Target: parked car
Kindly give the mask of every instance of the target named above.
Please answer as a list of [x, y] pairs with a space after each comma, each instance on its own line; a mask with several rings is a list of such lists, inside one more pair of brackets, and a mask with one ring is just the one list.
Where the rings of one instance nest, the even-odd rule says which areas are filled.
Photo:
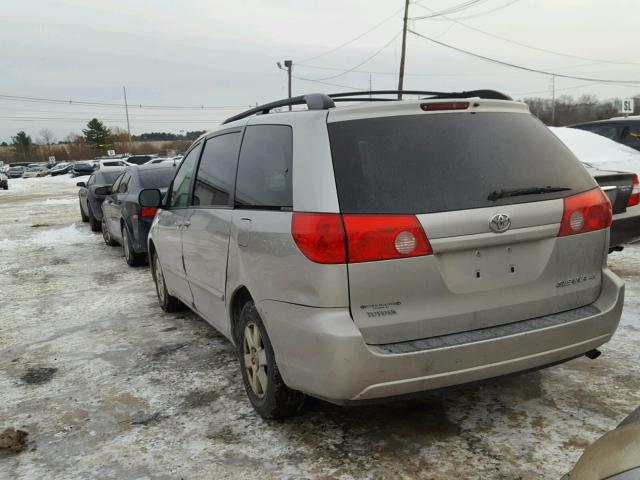
[[73, 163], [69, 162], [62, 162], [57, 164], [53, 167], [51, 169], [49, 172], [51, 176], [54, 176], [66, 174], [70, 172], [73, 167]]
[[26, 166], [13, 166], [9, 168], [8, 177], [11, 178], [21, 178], [23, 174], [26, 170]]
[[21, 178], [30, 178], [43, 177], [48, 175], [49, 173], [46, 166], [38, 164], [29, 164], [26, 168]]
[[146, 162], [145, 164], [152, 164], [163, 163], [167, 162], [179, 164], [181, 161], [183, 157], [181, 156], [176, 156], [172, 157], [161, 157], [155, 158]]
[[[640, 186], [637, 173], [621, 171], [613, 168], [607, 168], [608, 164], [615, 167], [617, 158], [622, 154], [622, 164], [632, 168], [635, 166], [640, 169], [640, 152], [622, 146], [608, 139], [587, 131], [580, 131], [569, 128], [551, 128], [551, 130], [583, 163], [607, 195], [612, 205], [613, 217], [609, 248], [610, 252], [615, 250], [620, 251], [624, 245], [640, 240]], [[597, 162], [596, 166], [589, 162]]]
[[83, 222], [88, 222], [92, 231], [97, 232], [101, 230], [102, 218], [102, 203], [107, 195], [96, 193], [96, 190], [105, 187], [110, 187], [123, 171], [124, 167], [107, 167], [108, 170], [100, 169], [91, 174], [87, 182], [78, 182], [77, 185], [80, 189], [78, 193], [81, 218]]
[[118, 168], [125, 167], [129, 165], [125, 160], [118, 159], [114, 159], [112, 160], [99, 160], [98, 163], [98, 167], [99, 169], [112, 168]]
[[587, 122], [572, 125], [569, 127], [589, 131], [605, 137], [622, 144], [640, 151], [640, 116], [630, 116], [628, 117], [616, 117], [606, 120]]
[[81, 162], [75, 162], [71, 170], [71, 177], [75, 177], [82, 176], [91, 175], [97, 167], [95, 163], [91, 161], [83, 161], [85, 162], [79, 161]]
[[131, 165], [141, 165], [147, 163], [151, 160], [157, 157], [155, 156], [157, 155], [134, 155], [125, 158], [126, 162]]
[[8, 188], [8, 177], [4, 173], [0, 173], [0, 188], [7, 190]]
[[591, 445], [587, 447], [571, 472], [563, 477], [562, 480], [640, 480], [640, 407], [624, 419], [616, 428], [606, 433]]
[[[620, 320], [625, 284], [605, 266], [612, 206], [593, 178], [563, 144], [521, 104], [498, 92], [478, 91], [462, 94], [440, 94], [428, 99], [378, 102], [374, 101], [336, 108], [330, 96], [314, 94], [262, 105], [227, 120], [220, 128], [199, 138], [186, 153], [163, 203], [161, 191], [140, 191], [141, 207], [160, 208], [149, 232], [149, 255], [160, 307], [169, 312], [188, 305], [237, 345], [244, 388], [254, 408], [264, 417], [284, 417], [298, 411], [306, 394], [341, 404], [393, 397], [542, 367], [585, 355], [596, 358], [598, 347], [610, 339]], [[273, 108], [306, 103], [308, 110], [269, 114]], [[336, 99], [358, 99], [365, 92], [336, 95]]]
[[107, 187], [97, 188], [95, 193], [108, 195], [102, 205], [102, 229], [104, 241], [108, 245], [122, 244], [125, 259], [130, 266], [137, 266], [143, 264], [147, 258], [147, 236], [156, 212], [156, 208], [141, 207], [139, 203], [139, 192], [144, 189], [156, 189], [160, 192], [164, 193], [172, 180], [176, 169], [171, 165], [151, 165], [137, 166], [133, 165], [127, 168], [116, 180], [111, 188]]

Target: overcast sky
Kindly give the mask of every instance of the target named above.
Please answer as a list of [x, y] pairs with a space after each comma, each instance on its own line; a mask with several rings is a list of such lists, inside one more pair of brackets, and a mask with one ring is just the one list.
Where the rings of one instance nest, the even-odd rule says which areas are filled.
[[[275, 62], [292, 58], [296, 77], [322, 80], [335, 86], [294, 79], [293, 93], [345, 91], [348, 87], [368, 89], [370, 80], [374, 89], [396, 88], [401, 40], [401, 11], [405, 0], [237, 0], [233, 1], [201, 0], [26, 0], [4, 2], [0, 24], [0, 95], [4, 95], [123, 104], [122, 87], [127, 87], [132, 133], [209, 129], [244, 106], [286, 97], [286, 73], [278, 69]], [[556, 79], [557, 94], [597, 94], [600, 98], [623, 97], [640, 93], [640, 54], [637, 43], [640, 20], [640, 0], [482, 0], [467, 9], [444, 18], [411, 21], [409, 26], [418, 32], [463, 49], [516, 64], [558, 73], [601, 79], [638, 80], [638, 86], [595, 84], [582, 80]], [[408, 34], [405, 89], [446, 90], [494, 88], [520, 98], [525, 94], [551, 96], [550, 76], [519, 71], [470, 57]], [[41, 128], [50, 128], [58, 139], [81, 129], [92, 116], [102, 119], [110, 126], [127, 127], [123, 108], [115, 106], [86, 106], [0, 99], [0, 140], [8, 141], [20, 129], [37, 138]], [[411, 2], [410, 18], [464, 4], [466, 0], [422, 0]], [[516, 45], [488, 36], [469, 27], [542, 49], [584, 57], [588, 60], [560, 56]], [[227, 109], [153, 109], [145, 105], [231, 107]], [[379, 24], [378, 28], [330, 54], [322, 55]], [[344, 70], [356, 67], [384, 47], [376, 56], [351, 72], [338, 76]], [[603, 63], [596, 60], [620, 61], [628, 64]]]

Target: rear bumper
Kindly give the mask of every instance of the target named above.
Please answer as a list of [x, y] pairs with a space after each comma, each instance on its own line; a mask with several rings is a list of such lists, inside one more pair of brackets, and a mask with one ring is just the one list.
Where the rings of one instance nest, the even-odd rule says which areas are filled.
[[259, 302], [259, 308], [266, 325], [282, 376], [289, 387], [335, 402], [366, 400], [402, 395], [480, 380], [544, 366], [579, 356], [607, 342], [616, 330], [621, 315], [624, 296], [624, 283], [609, 270], [604, 270], [601, 294], [587, 314], [563, 323], [512, 334], [454, 345], [400, 353], [388, 353], [388, 349], [366, 344], [351, 318], [347, 308], [315, 308], [268, 300]]
[[631, 243], [640, 239], [640, 206], [635, 206], [627, 209], [626, 212], [614, 215], [610, 231], [610, 247], [620, 246]]
[[140, 219], [137, 215], [133, 215], [131, 221], [133, 232], [133, 248], [136, 253], [146, 253], [148, 249], [148, 245], [147, 242], [152, 220]]

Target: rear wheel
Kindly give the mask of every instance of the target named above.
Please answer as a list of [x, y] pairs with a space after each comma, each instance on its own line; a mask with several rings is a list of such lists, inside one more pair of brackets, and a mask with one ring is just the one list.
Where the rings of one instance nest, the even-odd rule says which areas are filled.
[[271, 343], [263, 323], [253, 301], [249, 301], [244, 306], [240, 314], [237, 346], [240, 359], [241, 370], [243, 381], [247, 395], [254, 408], [262, 417], [281, 419], [290, 417], [300, 410], [304, 402], [305, 396], [300, 392], [291, 389], [286, 386], [279, 372]]
[[101, 225], [101, 227], [103, 239], [106, 245], [110, 246], [114, 246], [117, 244], [112, 237], [109, 230], [108, 225], [107, 225], [105, 216], [103, 214]]
[[153, 252], [151, 260], [151, 269], [153, 278], [155, 282], [157, 296], [160, 305], [163, 310], [167, 312], [174, 312], [182, 310], [185, 308], [184, 304], [177, 298], [170, 295], [167, 290], [159, 258], [157, 253]]
[[90, 227], [93, 232], [99, 232], [101, 229], [101, 222], [96, 219], [93, 214], [89, 202], [87, 201], [88, 220], [90, 224]]
[[79, 205], [81, 216], [82, 222], [86, 223], [89, 222], [89, 218], [85, 213], [82, 207], [82, 205], [80, 202]]
[[131, 238], [125, 225], [122, 228], [122, 244], [124, 256], [126, 261], [128, 265], [133, 266], [138, 266], [142, 265], [145, 261], [145, 254], [136, 253], [133, 247]]

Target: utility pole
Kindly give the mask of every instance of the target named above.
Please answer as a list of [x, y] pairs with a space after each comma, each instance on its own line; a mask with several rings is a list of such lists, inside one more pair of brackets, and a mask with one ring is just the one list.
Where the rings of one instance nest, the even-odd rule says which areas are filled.
[[126, 92], [126, 88], [123, 86], [124, 99], [127, 123], [128, 139], [129, 143], [131, 142], [130, 123], [129, 119], [128, 106]]
[[[282, 70], [286, 70], [288, 75], [288, 98], [292, 98], [292, 70], [293, 64], [292, 60], [284, 60], [284, 66], [287, 68], [283, 68], [281, 63], [277, 61], [277, 64], [278, 68]], [[289, 106], [289, 111], [293, 110], [291, 105], [289, 105]]]
[[555, 75], [552, 75], [552, 126], [556, 126], [556, 98], [555, 79]]
[[[405, 0], [404, 16], [403, 21], [402, 43], [401, 54], [398, 88], [400, 92], [403, 90], [403, 85], [405, 64], [406, 46], [407, 23], [409, 6], [410, 0]], [[402, 93], [398, 93], [398, 99], [401, 100], [402, 98]]]

